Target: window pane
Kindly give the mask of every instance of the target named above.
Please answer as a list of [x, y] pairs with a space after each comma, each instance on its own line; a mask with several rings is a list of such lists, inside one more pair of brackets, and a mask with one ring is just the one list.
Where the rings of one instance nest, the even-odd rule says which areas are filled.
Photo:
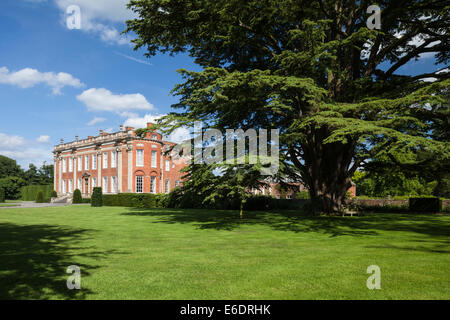
[[97, 169], [97, 155], [92, 155], [92, 169], [95, 170]]
[[138, 193], [142, 193], [143, 191], [143, 177], [141, 176], [136, 176], [136, 192]]
[[157, 153], [156, 151], [152, 151], [151, 156], [151, 166], [152, 168], [156, 168]]
[[103, 167], [104, 169], [108, 168], [108, 153], [103, 153]]
[[136, 154], [136, 166], [142, 166], [144, 165], [144, 161], [143, 157], [144, 153], [144, 150], [140, 149], [138, 149]]

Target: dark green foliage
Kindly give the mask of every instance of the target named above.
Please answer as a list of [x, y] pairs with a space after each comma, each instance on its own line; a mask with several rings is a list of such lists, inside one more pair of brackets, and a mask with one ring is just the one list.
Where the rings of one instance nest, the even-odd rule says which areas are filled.
[[102, 207], [103, 205], [103, 201], [102, 188], [100, 187], [96, 187], [92, 189], [94, 190], [93, 191], [91, 199], [91, 206], [94, 207]]
[[56, 191], [54, 190], [52, 190], [51, 195], [50, 194], [51, 198], [56, 198], [58, 196]]
[[143, 194], [123, 193], [112, 195], [103, 195], [103, 206], [122, 206], [126, 207], [147, 208], [159, 208], [166, 207], [168, 203], [168, 195], [164, 194]]
[[37, 203], [43, 203], [45, 202], [44, 198], [44, 194], [42, 190], [39, 190], [37, 193], [35, 201]]
[[17, 165], [16, 161], [7, 157], [0, 155], [0, 179], [8, 177], [20, 177], [22, 173], [22, 170], [19, 165]]
[[2, 188], [0, 188], [0, 203], [4, 203], [5, 201], [5, 190]]
[[83, 203], [82, 198], [81, 191], [79, 189], [75, 189], [77, 190], [74, 190], [73, 197], [73, 202], [71, 203], [75, 204], [79, 204]]
[[431, 213], [440, 212], [442, 211], [442, 200], [438, 198], [410, 198], [409, 201], [409, 210], [412, 212], [427, 212]]
[[24, 171], [21, 175], [28, 185], [45, 185], [53, 183], [54, 168], [53, 164], [47, 166], [45, 163], [38, 169], [34, 164], [30, 164], [28, 170]]
[[[19, 199], [21, 196], [21, 188], [26, 185], [26, 183], [22, 178], [18, 177], [8, 177], [0, 179], [0, 188], [3, 188], [5, 191], [5, 195], [6, 199], [15, 200]], [[32, 201], [36, 198], [34, 197], [29, 201]]]
[[45, 199], [50, 198], [52, 197], [53, 187], [55, 186], [51, 185], [27, 185], [29, 186], [25, 186], [20, 189], [21, 195], [21, 199], [25, 201], [34, 201], [36, 198], [38, 191], [42, 191], [43, 194]]
[[[402, 70], [402, 66], [426, 53], [433, 53], [432, 61], [442, 66], [449, 65], [449, 51], [450, 18], [447, 2], [432, 0], [378, 1], [381, 10], [382, 30], [368, 29], [366, 23], [368, 16], [366, 9], [371, 2], [290, 0], [282, 1], [236, 0], [199, 1], [195, 0], [131, 0], [128, 6], [137, 14], [134, 19], [127, 21], [127, 31], [136, 33], [135, 49], [146, 48], [149, 58], [160, 52], [174, 54], [187, 51], [202, 71], [180, 70], [184, 82], [176, 86], [173, 91], [179, 98], [175, 111], [159, 123], [172, 129], [198, 121], [223, 131], [228, 128], [280, 129], [280, 175], [292, 177], [305, 182], [311, 191], [311, 201], [314, 211], [331, 213], [340, 210], [355, 171], [362, 168], [378, 155], [391, 155], [424, 151], [428, 156], [409, 163], [415, 166], [432, 158], [437, 165], [450, 159], [448, 120], [449, 114], [449, 72], [435, 73], [439, 68], [418, 76], [413, 68]], [[206, 201], [193, 192], [192, 205]], [[222, 201], [223, 195], [207, 198], [208, 202]], [[446, 171], [440, 166], [433, 172], [441, 176]], [[438, 80], [432, 83], [422, 80], [432, 76]], [[437, 177], [438, 183], [445, 185], [449, 182]], [[211, 184], [221, 183], [220, 179], [212, 179]]]

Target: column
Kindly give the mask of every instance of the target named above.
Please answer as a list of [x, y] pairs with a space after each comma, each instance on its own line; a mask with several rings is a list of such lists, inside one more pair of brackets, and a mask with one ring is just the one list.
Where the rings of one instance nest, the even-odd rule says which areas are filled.
[[122, 150], [123, 149], [119, 148], [117, 150], [117, 172], [118, 170], [117, 177], [117, 192], [120, 193], [122, 192]]
[[62, 157], [59, 157], [59, 172], [58, 176], [59, 182], [59, 194], [62, 194]]
[[103, 163], [102, 159], [102, 155], [101, 151], [98, 151], [97, 154], [97, 166], [98, 172], [97, 183], [97, 187], [102, 187], [101, 174]]
[[74, 154], [73, 159], [73, 182], [73, 191], [78, 188], [77, 183], [77, 161], [78, 161], [76, 156]]
[[127, 149], [128, 157], [128, 192], [133, 192], [132, 175], [132, 169], [134, 166], [133, 162], [132, 161], [133, 157], [132, 151], [133, 153], [133, 149], [131, 145], [128, 145]]
[[57, 157], [54, 157], [54, 189], [57, 193], [58, 191], [58, 185], [57, 170], [58, 162]]

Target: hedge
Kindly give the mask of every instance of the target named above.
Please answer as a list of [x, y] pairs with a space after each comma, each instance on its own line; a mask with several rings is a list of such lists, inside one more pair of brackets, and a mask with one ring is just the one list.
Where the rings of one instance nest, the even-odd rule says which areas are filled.
[[442, 210], [442, 200], [438, 198], [409, 198], [409, 210], [412, 212], [441, 212]]
[[122, 206], [126, 207], [147, 208], [161, 208], [168, 207], [168, 194], [143, 194], [123, 193], [118, 194], [110, 195], [103, 195], [103, 205], [108, 206]]
[[30, 186], [25, 186], [21, 188], [21, 199], [24, 201], [35, 201], [38, 193], [40, 191], [42, 191], [45, 202], [46, 201], [50, 199], [54, 190], [52, 185], [28, 185]]
[[35, 202], [38, 203], [42, 203], [46, 202], [44, 200], [44, 195], [42, 190], [39, 190], [37, 193]]

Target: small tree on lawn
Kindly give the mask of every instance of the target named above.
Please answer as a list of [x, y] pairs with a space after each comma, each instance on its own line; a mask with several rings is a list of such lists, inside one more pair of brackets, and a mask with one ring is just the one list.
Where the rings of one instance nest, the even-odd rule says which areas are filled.
[[78, 189], [77, 188], [74, 192], [73, 196], [73, 200], [72, 203], [75, 204], [81, 204], [82, 202], [82, 198], [81, 191]]
[[91, 200], [91, 206], [94, 207], [100, 207], [103, 205], [102, 196], [102, 188], [100, 187], [95, 187], [94, 189], [93, 187], [93, 192]]
[[36, 196], [36, 198], [35, 202], [38, 203], [44, 203], [44, 195], [42, 190], [39, 190]]

